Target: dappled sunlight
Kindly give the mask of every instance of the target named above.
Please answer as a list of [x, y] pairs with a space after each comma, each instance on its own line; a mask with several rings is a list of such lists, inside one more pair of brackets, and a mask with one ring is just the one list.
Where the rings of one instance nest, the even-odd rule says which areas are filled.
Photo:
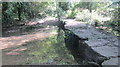
[[6, 53], [6, 55], [20, 55], [20, 53], [11, 51], [11, 52]]
[[72, 29], [79, 28], [86, 28], [87, 25], [83, 22], [76, 21], [73, 19], [67, 19], [69, 20], [64, 20], [66, 23], [65, 27], [68, 28]]
[[13, 51], [23, 51], [28, 49], [26, 48], [20, 48], [12, 50]]
[[104, 14], [107, 15], [103, 12], [100, 12], [92, 10], [94, 11], [90, 12], [89, 11], [88, 9], [85, 9], [80, 12], [77, 12], [79, 13], [75, 16], [76, 18], [75, 19], [79, 21], [86, 22], [89, 24], [93, 25], [96, 21], [97, 22], [101, 24], [102, 24], [106, 21], [112, 20], [110, 19], [113, 17], [109, 16], [104, 16]]
[[100, 15], [96, 12], [92, 12], [94, 13], [91, 13], [91, 19], [95, 20], [93, 19], [98, 20], [101, 22], [104, 21], [107, 21], [111, 19], [112, 18], [108, 16], [104, 17], [102, 16], [104, 15]]
[[36, 22], [32, 21], [34, 22], [30, 21], [25, 25], [34, 25], [38, 24], [40, 23]]
[[61, 36], [60, 34], [60, 36], [57, 40], [57, 36], [53, 36], [46, 39], [42, 41], [37, 40], [39, 41], [34, 41], [32, 42], [38, 46], [36, 47], [33, 47], [33, 49], [36, 48], [35, 49], [33, 52], [32, 49], [29, 53], [30, 55], [34, 55], [34, 59], [30, 59], [29, 57], [30, 61], [27, 61], [28, 63], [33, 64], [75, 64], [75, 62], [72, 57], [72, 56], [65, 46], [63, 35]]
[[19, 47], [21, 48], [12, 49], [8, 52], [5, 52], [5, 55], [21, 55], [20, 51], [21, 52], [27, 50], [29, 48], [23, 47]]
[[[32, 21], [26, 21], [28, 22], [24, 25], [31, 25], [29, 26], [34, 25], [35, 25], [39, 24], [39, 26], [42, 22], [43, 20], [43, 24], [42, 25], [43, 27], [45, 23], [47, 26], [44, 28], [34, 29], [37, 31], [32, 31], [31, 29], [32, 33], [30, 34], [23, 35], [17, 36], [4, 37], [0, 37], [0, 39], [1, 45], [0, 46], [1, 46], [0, 49], [3, 49], [13, 47], [22, 45], [26, 43], [27, 42], [28, 42], [38, 39], [38, 40], [42, 40], [52, 35], [57, 34], [55, 31], [51, 31], [54, 30], [55, 27], [50, 27], [49, 25], [53, 25], [58, 21], [54, 19], [56, 18], [48, 17], [43, 19], [42, 20], [42, 21], [40, 21], [40, 19], [39, 19], [35, 21], [36, 20]], [[17, 33], [21, 33], [17, 31], [18, 32], [16, 33], [15, 31], [8, 31], [11, 32], [18, 34]]]
[[[20, 36], [20, 35], [26, 35], [26, 34], [34, 33], [35, 32], [36, 33], [36, 31], [43, 31], [44, 29], [47, 30], [50, 29], [48, 26], [57, 26], [58, 24], [56, 19], [52, 17], [47, 17], [42, 19], [34, 19], [30, 21], [19, 22], [22, 23], [22, 24], [18, 24], [17, 26], [10, 27], [9, 29], [8, 28], [6, 28], [2, 30], [3, 32], [2, 32], [2, 35], [3, 37], [10, 37], [10, 36]], [[23, 24], [23, 23], [25, 23]], [[47, 28], [46, 28], [47, 27]]]
[[97, 29], [101, 29], [105, 30], [109, 28], [108, 27], [104, 27], [100, 26], [102, 27], [96, 27]]
[[[120, 31], [117, 26], [119, 26], [118, 22], [120, 17], [119, 14], [119, 9], [120, 2], [109, 1], [107, 2], [77, 2], [79, 0], [72, 0], [69, 2], [31, 2], [27, 3], [23, 2], [5, 2], [1, 3], [2, 8], [2, 35], [0, 38], [0, 44], [1, 42], [0, 48], [2, 51], [2, 61], [3, 65], [42, 65], [40, 64], [49, 65], [55, 65], [78, 64], [83, 65], [102, 66], [102, 63], [107, 60], [109, 64], [108, 65], [112, 62], [113, 64], [117, 64], [116, 59], [115, 61], [110, 61], [109, 59], [119, 58], [117, 49], [119, 48], [118, 41], [119, 31]], [[116, 35], [112, 35], [112, 34], [112, 33]], [[111, 57], [114, 56], [114, 58]]]
[[0, 49], [3, 49], [12, 47], [21, 45], [25, 44], [25, 43], [36, 39], [40, 39], [41, 40], [46, 38], [54, 34], [57, 34], [54, 32], [47, 33], [43, 33], [35, 32], [37, 33], [25, 35], [17, 36], [6, 37], [0, 38], [1, 45], [0, 46], [1, 46]]
[[74, 26], [75, 25], [84, 25], [84, 22], [76, 21], [73, 19], [72, 19], [63, 20], [66, 22], [66, 25]]
[[35, 19], [37, 20], [33, 22], [33, 21], [30, 22], [26, 25], [30, 25], [43, 24], [53, 24], [57, 22], [57, 20], [53, 17], [45, 17], [47, 18], [39, 19]]

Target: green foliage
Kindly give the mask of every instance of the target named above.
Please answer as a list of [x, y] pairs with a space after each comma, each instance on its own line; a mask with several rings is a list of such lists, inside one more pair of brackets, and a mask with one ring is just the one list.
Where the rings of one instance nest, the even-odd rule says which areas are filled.
[[60, 8], [62, 8], [62, 10], [67, 11], [69, 8], [69, 2], [61, 2], [61, 4]]
[[110, 2], [105, 3], [107, 2], [73, 2], [75, 3], [69, 2], [61, 2], [57, 3], [53, 2], [2, 2], [2, 18], [3, 26], [5, 26], [3, 25], [8, 26], [6, 25], [11, 26], [15, 24], [16, 20], [18, 21], [23, 20], [25, 20], [37, 18], [43, 18], [49, 16], [58, 17], [59, 14], [59, 18], [65, 17], [66, 18], [75, 18], [77, 20], [89, 23], [90, 25], [89, 21], [93, 22], [94, 25], [96, 21], [97, 23], [98, 21], [99, 26], [103, 25], [104, 21], [108, 21], [108, 18], [107, 20], [103, 20], [107, 18], [104, 17], [108, 17], [110, 18], [112, 14], [112, 19], [108, 22], [110, 26], [111, 25], [113, 29], [114, 30], [118, 30], [119, 32], [118, 28], [120, 24], [119, 25], [120, 18], [119, 20], [120, 16], [120, 13], [119, 15], [120, 9], [118, 6], [112, 7], [113, 10], [111, 10], [111, 8], [107, 7], [112, 3]]
[[84, 10], [78, 13], [77, 14], [75, 17], [75, 19], [80, 21], [84, 21], [84, 22], [89, 20], [91, 18], [91, 14], [88, 10]]
[[75, 14], [76, 15], [78, 11], [76, 10], [68, 10], [66, 14], [66, 17], [69, 18], [75, 18]]
[[45, 10], [48, 6], [48, 2], [39, 2], [41, 3], [37, 2], [2, 2], [2, 8], [3, 6], [2, 11], [2, 18], [3, 26], [7, 24], [8, 25], [13, 25], [16, 20], [20, 21], [23, 20], [31, 19], [39, 17], [38, 18], [46, 17], [45, 16], [45, 14], [43, 10]]
[[120, 8], [115, 8], [115, 10], [113, 10], [113, 14], [112, 23], [110, 24], [118, 25], [120, 20], [119, 11], [117, 10], [120, 10]]
[[[74, 61], [72, 56], [65, 46], [63, 35], [60, 35], [58, 39], [56, 38], [58, 37], [54, 36], [44, 39], [46, 40], [40, 41], [33, 41], [32, 43], [35, 43], [33, 44], [38, 46], [36, 47], [32, 47], [32, 50], [34, 48], [35, 50], [34, 51], [30, 51], [29, 54], [31, 56], [35, 56], [32, 58], [28, 58], [26, 62], [26, 63], [35, 64], [50, 64], [48, 63], [52, 64], [50, 63], [61, 64], [75, 64], [75, 61]], [[27, 43], [30, 44], [31, 44], [31, 43]]]
[[113, 29], [108, 32], [111, 32], [116, 35], [119, 36], [120, 36], [120, 26], [119, 28], [120, 24], [120, 9], [119, 5], [120, 7], [120, 3], [119, 1], [117, 5], [116, 3], [116, 6], [112, 8], [114, 9], [110, 11], [112, 14], [112, 18], [109, 22], [109, 26]]
[[93, 11], [91, 10], [96, 10], [101, 8], [102, 7], [106, 5], [106, 3], [96, 2], [80, 2], [75, 6], [78, 8], [82, 10], [83, 9], [87, 9], [91, 12]]
[[78, 12], [78, 9], [77, 11], [76, 7], [78, 3], [70, 3], [70, 5], [69, 9], [66, 13], [66, 17], [69, 18], [75, 18], [75, 16]]

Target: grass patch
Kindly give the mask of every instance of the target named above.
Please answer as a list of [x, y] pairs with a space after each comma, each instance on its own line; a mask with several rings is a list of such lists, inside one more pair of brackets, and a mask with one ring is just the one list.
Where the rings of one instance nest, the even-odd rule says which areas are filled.
[[77, 64], [75, 61], [73, 57], [67, 49], [64, 42], [64, 39], [63, 35], [58, 36], [60, 37], [54, 36], [50, 37], [45, 39], [46, 40], [39, 41], [41, 40], [37, 40], [32, 42], [27, 43], [28, 45], [32, 44], [34, 46], [30, 48], [28, 52], [27, 50], [28, 55], [33, 57], [28, 57], [26, 60], [25, 64], [55, 64], [59, 65], [68, 64]]

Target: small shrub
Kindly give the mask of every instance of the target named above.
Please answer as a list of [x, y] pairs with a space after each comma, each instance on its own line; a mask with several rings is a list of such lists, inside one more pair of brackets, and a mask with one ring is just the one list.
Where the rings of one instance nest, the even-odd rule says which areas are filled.
[[77, 8], [76, 10], [68, 10], [66, 14], [66, 17], [69, 18], [75, 18], [75, 17], [78, 12]]
[[91, 16], [91, 14], [88, 10], [84, 10], [81, 12], [77, 13], [76, 17], [75, 15], [76, 20], [80, 21], [84, 21], [84, 22], [89, 20]]

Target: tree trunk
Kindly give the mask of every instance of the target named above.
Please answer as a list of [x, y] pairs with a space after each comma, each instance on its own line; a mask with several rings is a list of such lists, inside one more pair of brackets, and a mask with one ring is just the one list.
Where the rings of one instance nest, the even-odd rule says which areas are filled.
[[3, 20], [2, 18], [3, 22], [6, 20], [7, 22], [7, 15], [6, 11], [8, 8], [8, 3], [7, 2], [3, 2], [2, 5], [2, 16]]
[[60, 16], [60, 12], [59, 11], [61, 6], [61, 2], [58, 2], [58, 6], [57, 9], [59, 10], [57, 10], [58, 22], [60, 22], [61, 21]]
[[90, 12], [91, 14], [92, 10], [92, 3], [90, 2], [88, 2], [88, 4], [87, 8]]
[[20, 22], [21, 20], [21, 10], [18, 6], [17, 10], [18, 8], [18, 16]]

